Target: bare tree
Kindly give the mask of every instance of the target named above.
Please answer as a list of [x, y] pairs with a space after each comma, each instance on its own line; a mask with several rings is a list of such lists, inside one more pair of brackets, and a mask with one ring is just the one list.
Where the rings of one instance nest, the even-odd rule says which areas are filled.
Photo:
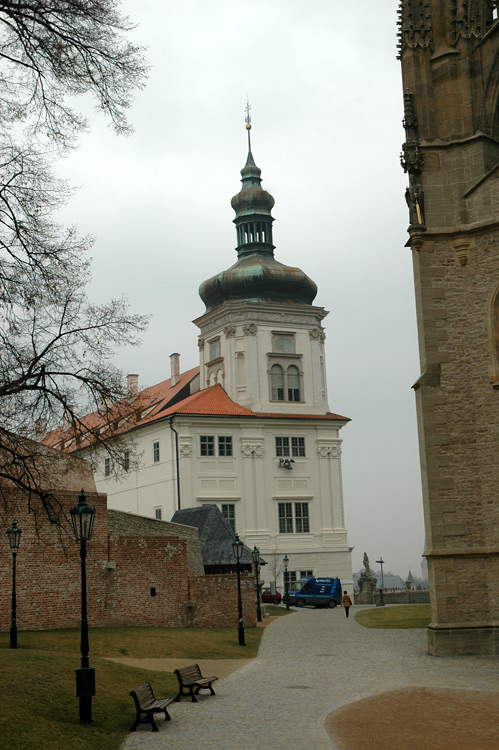
[[[74, 228], [63, 228], [54, 221], [54, 214], [66, 201], [71, 192], [66, 183], [56, 178], [51, 167], [57, 155], [77, 146], [79, 134], [88, 126], [87, 119], [72, 108], [76, 95], [91, 93], [118, 133], [131, 131], [125, 115], [134, 89], [144, 84], [146, 70], [141, 51], [126, 39], [132, 24], [118, 12], [119, 3], [112, 0], [0, 0], [0, 412], [0, 498], [12, 483], [48, 513], [52, 471], [47, 471], [47, 451], [32, 439], [39, 438], [42, 428], [50, 429], [64, 422], [73, 435], [91, 434], [98, 441], [102, 426], [97, 430], [79, 416], [125, 399], [122, 374], [111, 363], [116, 346], [137, 344], [147, 320], [131, 313], [123, 298], [95, 306], [84, 292], [91, 275], [88, 255], [91, 239], [79, 236]], [[118, 405], [107, 411], [110, 422], [117, 419]]]
[[277, 590], [277, 580], [283, 571], [284, 570], [283, 559], [283, 554], [271, 553], [269, 554], [265, 554], [265, 559], [267, 563], [269, 573], [274, 584], [274, 589]]

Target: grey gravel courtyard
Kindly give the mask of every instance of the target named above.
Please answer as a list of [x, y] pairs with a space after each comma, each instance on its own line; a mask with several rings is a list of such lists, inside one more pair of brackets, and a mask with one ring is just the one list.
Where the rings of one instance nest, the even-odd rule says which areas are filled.
[[[360, 699], [403, 687], [462, 688], [486, 691], [499, 691], [499, 660], [467, 657], [441, 659], [426, 654], [426, 630], [387, 630], [367, 629], [357, 624], [354, 615], [360, 607], [354, 607], [348, 620], [342, 610], [300, 610], [289, 616], [278, 618], [265, 629], [258, 658], [215, 684], [216, 697], [203, 693], [195, 705], [186, 698], [171, 706], [171, 722], [158, 721], [159, 732], [153, 733], [147, 725], [127, 737], [122, 750], [191, 750], [198, 747], [204, 750], [266, 750], [270, 749], [321, 750], [335, 747], [325, 730], [325, 719], [331, 711]], [[162, 695], [158, 686], [154, 686], [156, 694]]]

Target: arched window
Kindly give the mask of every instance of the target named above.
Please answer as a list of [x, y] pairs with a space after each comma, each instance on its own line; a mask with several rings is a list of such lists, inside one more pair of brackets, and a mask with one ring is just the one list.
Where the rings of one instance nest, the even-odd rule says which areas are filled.
[[490, 300], [487, 318], [487, 325], [489, 342], [490, 368], [489, 376], [490, 382], [495, 388], [499, 387], [499, 287], [497, 287]]
[[280, 365], [273, 365], [271, 369], [271, 382], [272, 400], [276, 400], [280, 401], [284, 400], [284, 381], [283, 370]]
[[288, 367], [287, 372], [287, 381], [288, 397], [288, 401], [300, 401], [300, 386], [299, 371], [296, 366], [293, 365]]

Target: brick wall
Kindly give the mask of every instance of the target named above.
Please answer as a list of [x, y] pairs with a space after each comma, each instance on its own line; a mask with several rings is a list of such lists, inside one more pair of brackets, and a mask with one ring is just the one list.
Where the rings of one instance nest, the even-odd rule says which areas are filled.
[[[205, 627], [213, 627], [215, 622], [221, 627], [238, 627], [237, 575], [190, 577], [190, 597], [191, 607], [188, 612], [188, 624], [192, 626]], [[253, 576], [245, 574], [241, 576], [241, 594], [243, 613], [243, 621], [245, 626], [252, 627], [256, 626], [256, 599], [255, 580]]]
[[[77, 504], [78, 493], [61, 494], [57, 495], [64, 510], [62, 527], [60, 531], [41, 515], [30, 514], [17, 508], [16, 522], [22, 532], [16, 567], [17, 611], [17, 625], [19, 629], [47, 629], [79, 626], [81, 615], [81, 574], [79, 546], [74, 540], [71, 524], [68, 518], [70, 508]], [[87, 493], [87, 503], [96, 508], [96, 517], [92, 539], [88, 544], [87, 570], [88, 604], [88, 616], [92, 624], [102, 622], [106, 592], [104, 570], [107, 553], [106, 497], [95, 493]], [[13, 523], [10, 515], [2, 514], [0, 541], [0, 630], [10, 629], [11, 605], [12, 559], [6, 529]]]
[[[97, 509], [92, 538], [87, 545], [87, 572], [88, 618], [89, 626], [135, 626], [146, 625], [164, 627], [198, 626], [203, 627], [237, 627], [237, 592], [236, 577], [232, 575], [222, 576], [188, 576], [187, 540], [159, 534], [131, 535], [129, 526], [124, 534], [108, 534], [107, 503], [105, 495], [89, 492], [86, 501]], [[58, 494], [62, 509], [63, 526], [60, 531], [43, 516], [30, 514], [18, 502], [15, 518], [22, 532], [16, 567], [17, 597], [17, 626], [19, 631], [79, 627], [81, 616], [81, 575], [79, 545], [74, 541], [68, 510], [77, 503], [78, 492]], [[11, 620], [12, 557], [5, 531], [13, 521], [11, 509], [1, 517], [0, 553], [0, 631], [9, 631]], [[241, 577], [245, 624], [255, 626], [254, 577], [246, 575]], [[165, 524], [173, 534], [175, 524]], [[113, 524], [114, 533], [120, 524]]]

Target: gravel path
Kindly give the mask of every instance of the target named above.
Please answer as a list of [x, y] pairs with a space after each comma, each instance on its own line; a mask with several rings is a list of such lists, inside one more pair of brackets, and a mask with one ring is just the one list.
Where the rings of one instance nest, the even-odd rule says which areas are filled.
[[342, 610], [300, 610], [289, 616], [279, 618], [265, 630], [258, 658], [214, 685], [217, 696], [202, 695], [196, 705], [185, 699], [171, 706], [172, 722], [158, 721], [159, 733], [153, 733], [148, 726], [141, 726], [138, 732], [130, 734], [123, 745], [123, 750], [192, 750], [195, 746], [207, 750], [232, 750], [238, 746], [248, 750], [288, 750], [330, 750], [335, 747], [325, 729], [326, 718], [331, 711], [368, 696], [409, 686], [446, 687], [499, 692], [498, 660], [468, 657], [442, 659], [426, 654], [426, 630], [374, 630], [358, 625], [353, 615], [360, 607], [354, 607], [348, 620]]

